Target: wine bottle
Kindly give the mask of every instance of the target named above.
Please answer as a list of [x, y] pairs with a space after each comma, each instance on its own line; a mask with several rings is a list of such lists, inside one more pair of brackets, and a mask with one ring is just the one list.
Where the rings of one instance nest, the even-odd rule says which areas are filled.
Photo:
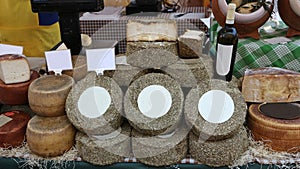
[[234, 22], [236, 5], [233, 3], [228, 4], [225, 26], [219, 30], [217, 36], [216, 51], [216, 73], [220, 76], [225, 76], [225, 80], [227, 81], [231, 81], [234, 67], [237, 49], [238, 41], [238, 34], [234, 26]]

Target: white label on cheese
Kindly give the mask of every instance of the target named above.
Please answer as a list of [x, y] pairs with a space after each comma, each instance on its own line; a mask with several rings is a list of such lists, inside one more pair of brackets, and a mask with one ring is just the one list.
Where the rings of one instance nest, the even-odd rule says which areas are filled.
[[223, 76], [227, 75], [230, 69], [231, 62], [233, 49], [233, 45], [226, 45], [218, 44], [217, 52], [217, 56], [216, 71], [219, 75]]
[[137, 102], [139, 110], [146, 116], [152, 118], [158, 118], [164, 116], [170, 110], [172, 103], [172, 98], [170, 93], [165, 87], [158, 85], [150, 85], [142, 90], [138, 97]]
[[91, 87], [87, 89], [81, 94], [79, 99], [78, 102], [78, 108], [81, 114], [86, 117], [89, 118], [97, 118], [101, 116], [106, 112], [109, 107], [111, 103], [111, 97], [109, 93], [106, 89], [101, 87], [95, 86], [96, 87]]
[[0, 115], [0, 127], [4, 126], [4, 125], [13, 120], [13, 119], [4, 115]]
[[234, 103], [230, 95], [223, 91], [219, 90], [211, 90], [202, 95], [198, 103], [198, 110], [201, 116], [207, 121], [211, 123], [221, 123], [225, 122], [231, 118], [234, 112]]
[[96, 71], [98, 75], [99, 74], [103, 74], [103, 71], [106, 70], [114, 70], [116, 69], [115, 54], [115, 49], [113, 48], [104, 48], [102, 49], [88, 49], [86, 50], [87, 60], [87, 65], [88, 71]]
[[71, 55], [69, 48], [68, 50], [49, 51], [45, 52], [45, 53], [47, 65], [49, 71], [53, 71], [57, 74], [61, 74], [62, 70], [69, 70], [73, 69]]
[[17, 54], [22, 55], [23, 53], [23, 47], [21, 46], [10, 45], [4, 44], [0, 44], [0, 55], [9, 54]]

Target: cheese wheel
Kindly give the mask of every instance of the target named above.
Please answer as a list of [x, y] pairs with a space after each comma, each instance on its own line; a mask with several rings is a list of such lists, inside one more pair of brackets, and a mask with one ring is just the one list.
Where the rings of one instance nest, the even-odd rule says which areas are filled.
[[261, 68], [257, 69], [247, 70], [243, 78], [242, 87], [242, 91], [245, 101], [250, 102], [260, 103], [267, 102], [269, 103], [274, 102], [293, 102], [300, 101], [300, 73], [288, 70], [277, 68]]
[[130, 65], [143, 68], [160, 68], [174, 63], [179, 59], [178, 54], [178, 50], [177, 43], [175, 42], [127, 42], [126, 51], [127, 61]]
[[183, 35], [179, 36], [178, 40], [179, 52], [179, 56], [182, 58], [198, 58], [202, 56], [202, 51], [204, 38], [205, 34], [203, 31], [191, 30], [186, 30]]
[[18, 83], [25, 82], [29, 80], [30, 80], [30, 69], [28, 61], [25, 57], [21, 55], [11, 54], [8, 54], [4, 55], [0, 55], [0, 80], [1, 80], [6, 84]]
[[62, 74], [65, 74], [70, 76], [73, 77], [73, 78], [76, 82], [80, 80], [86, 76], [87, 72], [87, 64], [86, 57], [81, 55], [75, 55], [73, 56], [72, 57], [72, 61], [73, 69], [71, 70], [66, 70], [62, 71]]
[[154, 166], [166, 166], [180, 163], [181, 160], [185, 158], [187, 154], [188, 144], [187, 138], [189, 130], [183, 125], [172, 132], [162, 135], [151, 136], [141, 133], [134, 129], [133, 128], [132, 135], [132, 149], [134, 157], [136, 157], [139, 162], [149, 165]]
[[125, 115], [131, 125], [138, 131], [145, 134], [154, 135], [161, 134], [173, 128], [179, 122], [182, 117], [182, 112], [184, 96], [180, 86], [176, 81], [169, 76], [161, 73], [149, 73], [138, 78], [131, 83], [126, 92], [124, 99], [124, 107]]
[[295, 119], [291, 120], [278, 119], [266, 116], [260, 112], [259, 108], [260, 104], [252, 104], [249, 108], [247, 119], [247, 125], [250, 130], [252, 135], [254, 139], [258, 141], [262, 141], [268, 146], [272, 149], [276, 151], [294, 152], [299, 152], [300, 142], [300, 118]]
[[74, 81], [72, 77], [65, 75], [58, 76], [52, 75], [47, 75], [35, 80], [30, 84], [28, 92], [28, 98], [30, 107], [37, 115], [51, 117], [63, 115], [65, 114], [65, 102], [69, 92], [71, 89], [74, 83]]
[[25, 135], [27, 124], [30, 119], [30, 115], [28, 113], [21, 111], [17, 111], [11, 110], [13, 111], [4, 112], [4, 113], [0, 115], [0, 123], [3, 123], [3, 118], [11, 118], [9, 122], [8, 122], [3, 125], [0, 124], [0, 147], [7, 148], [15, 147], [20, 146], [22, 145], [24, 140], [25, 140]]
[[26, 82], [11, 84], [5, 84], [1, 79], [0, 82], [0, 102], [1, 104], [12, 105], [19, 105], [28, 104], [28, 89], [31, 83], [39, 77], [39, 75], [37, 71], [31, 71], [30, 74], [30, 80], [26, 81]]
[[196, 161], [202, 164], [208, 165], [212, 167], [214, 167], [229, 166], [234, 164], [234, 161], [241, 157], [246, 150], [247, 150], [249, 146], [249, 142], [247, 133], [246, 129], [243, 127], [238, 130], [238, 131], [232, 138], [216, 141], [211, 141], [203, 140], [197, 136], [192, 132], [190, 132], [189, 137], [189, 149], [191, 157]]
[[152, 41], [165, 41], [176, 42], [178, 37], [177, 32], [177, 25], [175, 20], [165, 19], [143, 19], [138, 20], [129, 20], [127, 24], [126, 31], [126, 35], [127, 41], [143, 41], [147, 42]]
[[28, 145], [32, 153], [44, 157], [53, 157], [61, 155], [70, 149], [74, 144], [76, 130], [68, 120], [67, 116], [49, 117], [44, 117], [36, 115], [29, 121], [26, 132], [26, 136]]
[[121, 89], [115, 81], [111, 78], [104, 76], [97, 76], [95, 72], [91, 72], [84, 78], [76, 84], [71, 90], [66, 100], [66, 113], [72, 124], [79, 130], [89, 135], [95, 135], [111, 133], [112, 132], [119, 128], [122, 123], [122, 114], [123, 93]]
[[130, 157], [131, 151], [131, 128], [129, 124], [125, 122], [120, 129], [115, 131], [112, 133], [106, 135], [102, 135], [96, 136], [89, 136], [81, 132], [77, 132], [76, 137], [76, 146], [78, 153], [84, 161], [97, 165], [107, 165], [119, 162], [124, 162], [125, 157]]
[[[216, 79], [212, 79], [211, 81], [201, 83], [195, 88], [191, 89], [186, 97], [184, 109], [184, 113], [186, 121], [191, 127], [193, 132], [198, 136], [205, 140], [221, 140], [232, 137], [237, 133], [245, 121], [247, 110], [246, 108], [247, 106], [242, 96], [241, 92], [237, 89], [237, 85], [232, 83], [221, 80]], [[211, 98], [207, 96], [211, 95], [216, 97]], [[234, 107], [231, 107], [233, 102]], [[204, 105], [201, 103], [205, 103]]]

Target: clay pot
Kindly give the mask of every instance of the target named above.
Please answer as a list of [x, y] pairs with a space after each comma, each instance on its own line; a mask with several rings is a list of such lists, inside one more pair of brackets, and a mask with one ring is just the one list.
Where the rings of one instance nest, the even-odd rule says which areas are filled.
[[0, 102], [1, 104], [12, 105], [20, 105], [27, 104], [28, 102], [28, 89], [31, 82], [39, 77], [39, 75], [37, 71], [31, 71], [31, 75], [30, 80], [22, 83], [10, 84], [5, 84], [1, 79], [0, 82]]
[[300, 35], [300, 1], [296, 0], [278, 0], [278, 9], [280, 16], [285, 23], [285, 24], [289, 26], [288, 31], [286, 35], [288, 37], [297, 36], [295, 35]]
[[[255, 39], [259, 39], [260, 37], [259, 33], [258, 32], [258, 28], [262, 26], [269, 18], [271, 14], [262, 7], [261, 8], [252, 13], [248, 14], [235, 13], [235, 23], [234, 25], [239, 35], [239, 38], [251, 37]], [[227, 5], [228, 7], [226, 0], [212, 0], [212, 10], [215, 18], [220, 25], [222, 26], [226, 25], [225, 24], [227, 9]], [[274, 5], [271, 5], [271, 9], [269, 10], [273, 10]], [[266, 1], [273, 2], [273, 0], [272, 0], [268, 0]]]

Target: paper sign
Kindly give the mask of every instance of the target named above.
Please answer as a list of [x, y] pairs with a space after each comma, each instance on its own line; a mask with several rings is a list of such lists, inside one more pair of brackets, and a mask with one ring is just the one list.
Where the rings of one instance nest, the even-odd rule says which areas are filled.
[[23, 48], [22, 46], [8, 45], [4, 44], [0, 44], [0, 55], [9, 54], [17, 54], [22, 55], [23, 53]]
[[102, 49], [88, 49], [86, 50], [87, 60], [87, 65], [88, 71], [96, 71], [98, 75], [99, 74], [103, 74], [103, 71], [106, 70], [114, 70], [116, 69], [115, 58], [115, 49], [113, 48], [104, 48]]
[[0, 127], [4, 126], [4, 125], [13, 120], [13, 119], [4, 115], [0, 115]]
[[64, 70], [69, 70], [73, 69], [72, 63], [70, 50], [61, 50], [57, 51], [49, 51], [45, 52], [46, 59], [47, 65], [49, 71], [54, 71], [56, 75], [57, 74], [62, 74], [60, 73]]

